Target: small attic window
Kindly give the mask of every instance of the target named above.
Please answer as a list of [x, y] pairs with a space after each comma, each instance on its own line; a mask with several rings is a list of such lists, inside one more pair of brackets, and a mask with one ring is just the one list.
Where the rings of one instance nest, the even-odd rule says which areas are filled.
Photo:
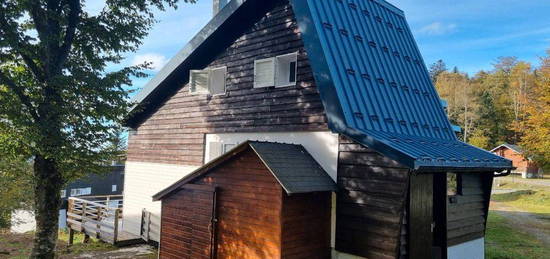
[[195, 94], [206, 94], [208, 93], [209, 71], [207, 70], [191, 70], [190, 75], [190, 93]]
[[254, 67], [254, 88], [271, 87], [284, 87], [296, 85], [297, 69], [297, 53], [292, 53], [265, 59], [255, 60]]
[[276, 57], [276, 87], [282, 87], [291, 86], [296, 84], [297, 64], [297, 53], [292, 53], [290, 54], [282, 55]]
[[274, 86], [275, 82], [275, 69], [274, 71], [275, 63], [275, 58], [268, 58], [266, 59], [255, 60], [254, 69], [254, 88], [258, 88]]
[[191, 70], [190, 73], [190, 90], [189, 90], [191, 94], [203, 94], [218, 95], [225, 94], [226, 86], [226, 81], [227, 67], [219, 67], [217, 68], [208, 69], [202, 70]]

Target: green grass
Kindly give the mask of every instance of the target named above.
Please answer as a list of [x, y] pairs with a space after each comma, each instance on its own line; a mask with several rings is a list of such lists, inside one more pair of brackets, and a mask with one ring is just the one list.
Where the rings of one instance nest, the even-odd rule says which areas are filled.
[[[59, 232], [57, 249], [59, 255], [76, 255], [88, 252], [93, 252], [115, 250], [117, 248], [109, 244], [101, 242], [95, 239], [91, 238], [89, 243], [83, 244], [84, 235], [80, 233], [75, 233], [73, 246], [67, 247], [68, 239], [68, 232], [64, 231]], [[5, 231], [0, 233], [0, 251], [9, 252], [9, 256], [0, 254], [0, 258], [28, 258], [32, 248], [33, 233], [29, 232], [24, 234], [13, 234]]]
[[507, 205], [512, 206], [526, 212], [534, 213], [549, 214], [550, 212], [550, 188], [540, 187], [528, 185], [517, 183], [510, 183], [508, 182], [499, 187], [499, 189], [514, 189], [519, 190], [511, 193], [497, 194], [493, 194], [491, 198], [494, 201], [501, 202]]
[[[117, 248], [107, 243], [105, 243], [91, 237], [89, 243], [82, 243], [84, 239], [84, 234], [80, 233], [75, 233], [73, 243], [73, 245], [69, 247], [65, 246], [60, 250], [60, 254], [73, 254], [77, 255], [82, 253], [94, 251], [107, 251], [116, 249]], [[59, 233], [58, 240], [63, 243], [67, 245], [69, 237], [68, 231], [60, 231]]]
[[493, 212], [490, 212], [488, 217], [485, 249], [486, 247], [486, 259], [514, 259], [518, 258], [527, 259], [535, 259], [546, 258], [550, 252], [550, 249], [546, 248], [541, 242], [529, 235], [518, 231], [513, 228], [511, 224], [507, 222], [505, 218]]

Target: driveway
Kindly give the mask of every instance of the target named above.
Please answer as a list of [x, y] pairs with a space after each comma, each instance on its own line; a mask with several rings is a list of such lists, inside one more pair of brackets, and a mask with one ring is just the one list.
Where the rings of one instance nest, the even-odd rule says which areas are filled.
[[536, 213], [530, 213], [522, 211], [514, 207], [504, 204], [500, 202], [491, 201], [490, 207], [491, 211], [495, 212], [504, 217], [510, 222], [512, 223], [514, 227], [523, 232], [530, 234], [548, 246], [550, 246], [550, 214]]

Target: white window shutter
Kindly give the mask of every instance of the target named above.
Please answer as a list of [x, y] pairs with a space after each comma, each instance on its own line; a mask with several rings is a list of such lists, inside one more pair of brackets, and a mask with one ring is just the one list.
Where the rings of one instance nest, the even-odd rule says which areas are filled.
[[267, 59], [255, 60], [254, 69], [254, 86], [255, 88], [275, 86], [275, 58], [269, 58]]
[[190, 73], [190, 93], [208, 93], [209, 74], [209, 70], [191, 70]]
[[215, 68], [211, 70], [210, 69], [209, 84], [209, 91], [211, 95], [225, 94], [226, 82], [226, 78], [227, 68], [225, 67], [221, 67], [219, 68]]

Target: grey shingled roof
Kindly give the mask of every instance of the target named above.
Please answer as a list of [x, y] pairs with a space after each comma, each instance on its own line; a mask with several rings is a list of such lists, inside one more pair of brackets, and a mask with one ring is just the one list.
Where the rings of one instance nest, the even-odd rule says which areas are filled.
[[322, 191], [336, 191], [336, 186], [334, 182], [326, 172], [312, 156], [307, 151], [302, 145], [287, 144], [267, 142], [259, 142], [251, 141], [249, 144], [285, 190], [288, 194], [295, 193], [302, 193]]
[[160, 200], [187, 183], [214, 170], [219, 165], [231, 158], [250, 148], [254, 151], [276, 179], [284, 190], [289, 194], [329, 191], [336, 191], [337, 187], [334, 181], [320, 165], [307, 151], [302, 145], [280, 143], [253, 141], [246, 141], [219, 157], [209, 162], [183, 178], [153, 196], [153, 200]]

